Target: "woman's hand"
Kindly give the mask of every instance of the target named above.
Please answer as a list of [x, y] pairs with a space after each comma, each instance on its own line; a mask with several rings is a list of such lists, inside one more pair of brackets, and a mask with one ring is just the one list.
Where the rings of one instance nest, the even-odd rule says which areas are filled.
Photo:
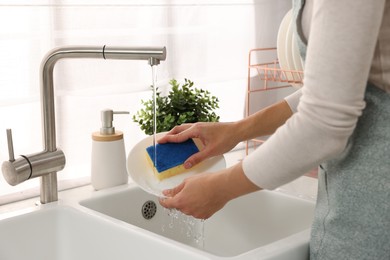
[[164, 136], [157, 141], [160, 143], [165, 143], [169, 142], [178, 143], [183, 142], [191, 138], [199, 138], [205, 147], [199, 152], [191, 156], [184, 162], [184, 166], [186, 169], [190, 168], [208, 158], [230, 151], [239, 141], [237, 134], [234, 130], [234, 123], [203, 123], [185, 124], [175, 127]]
[[240, 163], [232, 167], [213, 173], [204, 173], [196, 175], [186, 179], [178, 186], [168, 190], [162, 191], [166, 198], [160, 198], [160, 203], [163, 207], [176, 209], [187, 215], [191, 215], [196, 218], [202, 219], [206, 219], [210, 217], [216, 212], [222, 208], [226, 203], [232, 199], [240, 196], [260, 189], [247, 178], [243, 172], [241, 163]]
[[172, 189], [163, 191], [163, 194], [168, 198], [160, 198], [160, 204], [167, 208], [174, 208], [187, 215], [191, 215], [196, 218], [201, 219], [206, 219], [210, 217], [227, 203], [229, 199], [225, 194], [219, 191], [217, 178], [214, 174], [202, 173], [186, 179], [178, 186]]

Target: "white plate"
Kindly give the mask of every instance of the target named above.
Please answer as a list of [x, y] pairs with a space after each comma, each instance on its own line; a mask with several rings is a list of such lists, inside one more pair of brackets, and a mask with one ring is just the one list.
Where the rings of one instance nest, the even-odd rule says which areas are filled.
[[290, 20], [286, 34], [285, 51], [287, 66], [286, 70], [295, 70], [295, 67], [292, 52], [292, 46], [293, 28], [293, 24], [291, 18]]
[[[134, 147], [130, 152], [127, 159], [127, 169], [128, 173], [135, 183], [145, 191], [159, 197], [164, 197], [162, 193], [163, 190], [173, 188], [180, 184], [184, 179], [195, 174], [206, 172], [212, 172], [226, 168], [226, 164], [224, 156], [217, 156], [206, 160], [189, 171], [160, 181], [155, 177], [151, 166], [147, 159], [147, 155], [146, 148], [153, 145], [153, 136], [149, 136], [138, 143]], [[161, 133], [156, 136], [160, 137], [166, 133]]]
[[[293, 65], [293, 70], [298, 71], [303, 71], [303, 68], [299, 51], [296, 41], [295, 35], [294, 32], [292, 32], [291, 43], [290, 49], [291, 57]], [[294, 76], [294, 80], [301, 80], [301, 77], [302, 75], [296, 72], [293, 76]], [[292, 84], [292, 86], [298, 89], [302, 87], [303, 84], [301, 83], [294, 83], [296, 84]], [[291, 31], [293, 31], [293, 26], [292, 28], [291, 26]]]
[[303, 71], [303, 66], [299, 51], [298, 46], [296, 42], [295, 34], [293, 32], [292, 41], [292, 53], [294, 64], [295, 69], [299, 71]]
[[279, 27], [277, 38], [277, 52], [279, 64], [281, 69], [287, 70], [288, 68], [287, 58], [286, 53], [286, 41], [287, 31], [289, 27], [291, 20], [292, 12], [293, 11], [289, 10], [284, 17]]

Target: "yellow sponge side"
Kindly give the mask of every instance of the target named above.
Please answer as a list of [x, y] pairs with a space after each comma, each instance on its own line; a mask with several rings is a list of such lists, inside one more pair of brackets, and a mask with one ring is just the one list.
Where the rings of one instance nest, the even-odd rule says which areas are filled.
[[[154, 164], [149, 155], [145, 150], [147, 159], [150, 165], [153, 169], [153, 172], [156, 178], [160, 181], [165, 179], [171, 177], [187, 172], [194, 169], [195, 166], [190, 169], [186, 169], [183, 164], [176, 166], [161, 172], [157, 172], [159, 171], [154, 167]], [[199, 139], [195, 139], [195, 137], [193, 140], [195, 144], [198, 148], [200, 151], [203, 147], [203, 145]]]
[[154, 164], [151, 159], [149, 155], [146, 152], [147, 159], [150, 165], [153, 169], [154, 176], [160, 181], [173, 176], [184, 173], [184, 172], [188, 171], [184, 166], [183, 164], [173, 167], [162, 172], [158, 172], [156, 168], [155, 169]]

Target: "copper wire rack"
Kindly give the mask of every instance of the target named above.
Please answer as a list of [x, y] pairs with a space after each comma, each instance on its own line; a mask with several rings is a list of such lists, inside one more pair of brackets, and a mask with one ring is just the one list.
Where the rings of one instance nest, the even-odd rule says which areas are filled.
[[[294, 87], [300, 87], [303, 82], [303, 71], [293, 70], [284, 70], [280, 68], [279, 62], [277, 58], [277, 50], [274, 46], [273, 48], [258, 48], [249, 50], [248, 75], [247, 83], [246, 110], [245, 115], [246, 117], [250, 115], [250, 96], [255, 92], [270, 91], [283, 88]], [[246, 154], [250, 153], [249, 152], [249, 142], [252, 141], [255, 147], [259, 144], [263, 143], [265, 140], [256, 138], [246, 141]], [[270, 56], [274, 58], [269, 59], [265, 59], [265, 62], [257, 63], [252, 63], [254, 56]], [[252, 75], [255, 74], [263, 83], [261, 87], [252, 86]]]

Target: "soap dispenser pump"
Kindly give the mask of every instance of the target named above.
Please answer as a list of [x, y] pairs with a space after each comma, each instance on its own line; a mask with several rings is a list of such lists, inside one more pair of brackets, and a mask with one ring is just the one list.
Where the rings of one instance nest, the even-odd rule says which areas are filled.
[[115, 130], [113, 123], [113, 114], [129, 114], [129, 112], [123, 111], [114, 111], [110, 109], [105, 109], [101, 111], [101, 126], [100, 131], [92, 133], [92, 146], [91, 169], [91, 183], [95, 190], [98, 190], [128, 183], [128, 177], [126, 167], [126, 159], [123, 132]]

